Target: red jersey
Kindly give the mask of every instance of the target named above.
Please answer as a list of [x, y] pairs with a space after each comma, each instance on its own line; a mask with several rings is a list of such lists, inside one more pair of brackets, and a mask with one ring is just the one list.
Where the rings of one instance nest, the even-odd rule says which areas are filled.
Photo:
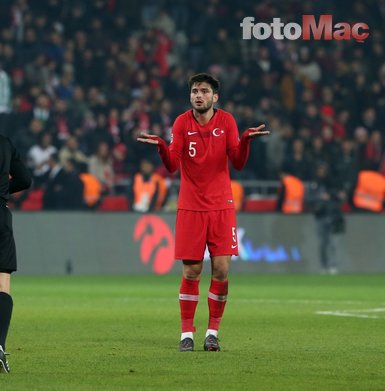
[[246, 163], [249, 151], [249, 140], [247, 131], [240, 140], [237, 126], [233, 117], [230, 113], [217, 109], [208, 123], [204, 125], [200, 125], [195, 118], [191, 109], [176, 118], [172, 130], [172, 138], [169, 146], [162, 140], [159, 144], [159, 152], [163, 162], [170, 173], [180, 167], [181, 175], [180, 191], [178, 201], [178, 209], [201, 211], [221, 210], [234, 208], [234, 204], [230, 182], [228, 158], [236, 169], [242, 169]]

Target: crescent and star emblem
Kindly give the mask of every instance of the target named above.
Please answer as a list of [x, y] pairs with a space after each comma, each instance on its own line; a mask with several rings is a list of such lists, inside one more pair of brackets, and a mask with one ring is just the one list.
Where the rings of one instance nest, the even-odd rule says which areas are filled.
[[213, 136], [216, 136], [217, 137], [224, 133], [224, 131], [219, 128], [214, 128], [212, 132]]

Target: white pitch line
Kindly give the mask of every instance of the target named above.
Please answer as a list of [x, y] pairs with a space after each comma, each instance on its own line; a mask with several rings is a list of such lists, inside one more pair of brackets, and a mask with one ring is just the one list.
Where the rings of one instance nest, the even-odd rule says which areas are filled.
[[331, 304], [336, 305], [334, 304], [349, 305], [363, 305], [368, 304], [362, 301], [340, 301], [311, 299], [262, 299], [252, 298], [248, 299], [244, 298], [233, 298], [233, 302], [261, 303], [262, 304], [317, 304], [326, 305]]
[[347, 310], [350, 312], [384, 312], [385, 314], [385, 308], [372, 308], [370, 309], [355, 309]]
[[350, 310], [330, 311], [317, 311], [316, 314], [321, 315], [337, 316], [342, 317], [352, 317], [356, 318], [373, 319], [385, 319], [385, 315], [384, 316], [370, 315], [363, 314], [362, 312], [373, 313], [385, 312], [385, 308], [373, 308], [371, 309], [354, 309]]

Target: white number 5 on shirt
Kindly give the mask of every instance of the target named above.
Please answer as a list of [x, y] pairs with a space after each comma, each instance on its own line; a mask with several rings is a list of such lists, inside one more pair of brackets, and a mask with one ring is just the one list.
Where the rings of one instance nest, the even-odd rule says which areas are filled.
[[190, 142], [189, 145], [189, 155], [190, 157], [194, 157], [196, 156], [196, 152], [197, 152], [195, 147], [193, 146], [198, 143], [196, 142]]

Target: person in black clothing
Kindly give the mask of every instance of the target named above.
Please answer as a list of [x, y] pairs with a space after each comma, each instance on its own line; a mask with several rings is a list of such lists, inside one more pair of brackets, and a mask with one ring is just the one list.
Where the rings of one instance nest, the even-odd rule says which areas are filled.
[[65, 173], [63, 167], [59, 163], [58, 154], [55, 153], [50, 156], [48, 162], [50, 169], [46, 177], [44, 189], [43, 202], [43, 210], [51, 210], [60, 209], [61, 194], [63, 190], [63, 182], [65, 177]]
[[335, 274], [338, 272], [337, 265], [336, 239], [335, 234], [344, 232], [345, 228], [344, 219], [341, 210], [341, 204], [346, 198], [346, 194], [339, 184], [332, 180], [328, 163], [322, 162], [318, 166], [316, 172], [316, 180], [310, 187], [307, 196], [307, 205], [314, 215], [316, 221], [317, 231], [319, 238], [319, 250], [322, 273]]
[[291, 147], [283, 163], [282, 168], [284, 171], [288, 172], [304, 181], [308, 181], [310, 178], [310, 163], [307, 156], [305, 152], [305, 146], [303, 140], [298, 138], [293, 140]]
[[49, 160], [50, 170], [48, 174], [47, 183], [44, 191], [43, 202], [43, 208], [49, 210], [79, 210], [85, 208], [83, 193], [84, 191], [84, 185], [80, 178], [79, 174], [77, 170], [77, 165], [75, 159], [67, 159], [64, 163], [63, 167], [59, 165], [57, 154], [53, 154]]
[[84, 185], [80, 177], [77, 166], [77, 162], [73, 159], [67, 159], [64, 163], [63, 167], [65, 174], [65, 179], [63, 189], [62, 198], [61, 209], [68, 210], [78, 210], [85, 209], [84, 196]]
[[19, 153], [8, 138], [0, 135], [0, 238], [0, 369], [7, 373], [10, 371], [5, 352], [5, 343], [10, 323], [13, 306], [13, 301], [10, 295], [10, 276], [17, 268], [16, 249], [13, 234], [11, 213], [7, 206], [10, 194], [29, 188], [32, 182], [30, 174], [28, 170], [22, 161]]

